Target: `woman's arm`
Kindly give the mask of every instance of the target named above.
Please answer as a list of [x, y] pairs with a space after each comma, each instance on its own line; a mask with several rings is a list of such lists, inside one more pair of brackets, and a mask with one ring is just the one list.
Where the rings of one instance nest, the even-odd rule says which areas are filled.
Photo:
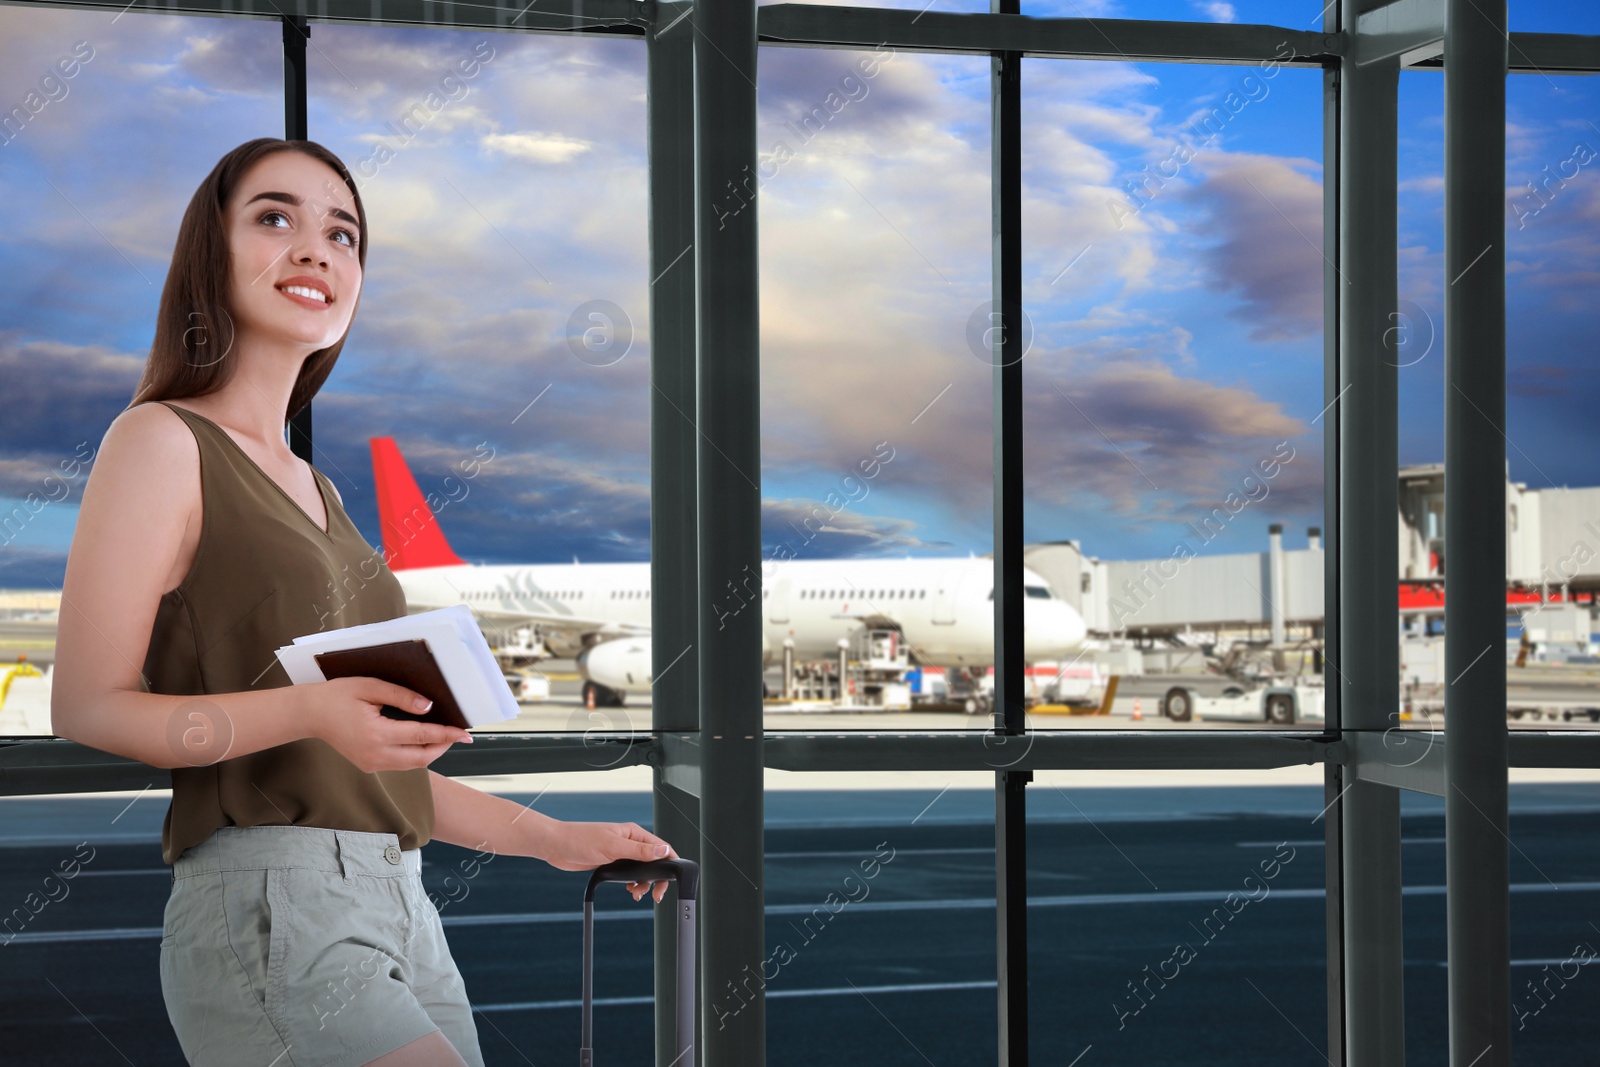
[[[430, 770], [435, 812], [432, 839], [498, 855], [513, 855], [542, 859], [561, 870], [575, 871], [588, 870], [614, 859], [646, 860], [678, 856], [669, 844], [634, 823], [591, 823], [562, 821]], [[649, 887], [629, 882], [628, 888], [638, 900]], [[662, 900], [667, 882], [654, 883], [656, 901]]]
[[504, 798], [485, 792], [430, 769], [435, 814], [432, 839], [494, 854], [546, 859], [552, 851], [552, 836], [557, 820]]
[[84, 490], [63, 584], [51, 694], [52, 730], [59, 736], [160, 768], [202, 765], [311, 736], [311, 723], [301, 687], [198, 696], [145, 693], [141, 674], [157, 609], [189, 525], [201, 514], [199, 452], [193, 434], [175, 413], [153, 402], [128, 409], [114, 420], [103, 439]]

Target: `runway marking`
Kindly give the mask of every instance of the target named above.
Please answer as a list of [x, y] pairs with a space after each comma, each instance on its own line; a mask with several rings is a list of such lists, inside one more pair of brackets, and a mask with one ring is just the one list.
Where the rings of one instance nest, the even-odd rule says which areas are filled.
[[155, 867], [151, 868], [100, 870], [80, 870], [74, 877], [78, 878], [87, 877], [99, 877], [129, 875], [154, 875], [159, 874], [171, 878], [172, 872], [171, 867]]
[[[1164, 903], [1223, 902], [1233, 888], [1207, 890], [1030, 896], [1028, 908], [1127, 906]], [[161, 926], [25, 933], [17, 933], [0, 944], [19, 943], [47, 944], [52, 943], [159, 938], [164, 934]], [[859, 901], [851, 903], [851, 912], [889, 912], [978, 910], [994, 911], [994, 898], [952, 898], [940, 900]], [[440, 916], [445, 927], [496, 926], [582, 922], [581, 912], [571, 910], [559, 912], [511, 913]], [[1515, 883], [1509, 886], [1510, 893], [1600, 893], [1600, 880], [1563, 883]], [[626, 906], [594, 912], [595, 921], [651, 921], [654, 917], [654, 909]], [[1326, 895], [1323, 887], [1274, 889], [1264, 898], [1319, 899]], [[784, 904], [765, 907], [766, 917], [810, 914], [825, 904]], [[1445, 885], [1402, 886], [1402, 896], [1444, 896]]]
[[[1269, 848], [1282, 844], [1286, 844], [1296, 847], [1322, 847], [1326, 844], [1325, 839], [1319, 839], [1260, 841], [1245, 841], [1235, 842], [1237, 848]], [[1444, 844], [1447, 838], [1441, 836], [1437, 837], [1424, 837], [1402, 838], [1401, 844]]]
[[[1581, 967], [1593, 962], [1592, 959], [1586, 962], [1575, 957], [1565, 957], [1563, 958], [1510, 960], [1509, 965], [1513, 967], [1540, 967], [1559, 966], [1570, 963], [1575, 963]], [[1448, 967], [1448, 961], [1437, 961], [1437, 967]]]
[[[865, 849], [852, 850], [800, 851], [770, 852], [765, 854], [765, 859], [860, 857]], [[946, 848], [898, 849], [893, 853], [896, 857], [907, 855], [992, 854], [996, 851], [992, 845], [984, 847], [954, 847]]]
[[[791, 990], [765, 989], [766, 999], [837, 996], [859, 993], [890, 993], [947, 991], [971, 989], [992, 989], [997, 987], [997, 980], [989, 980], [888, 985], [861, 987], [833, 987]], [[581, 999], [513, 1002], [486, 1005], [474, 1004], [474, 1010], [482, 1012], [563, 1009], [581, 1007]], [[656, 999], [653, 995], [594, 998], [590, 1001], [593, 1006], [625, 1006], [653, 1004]]]

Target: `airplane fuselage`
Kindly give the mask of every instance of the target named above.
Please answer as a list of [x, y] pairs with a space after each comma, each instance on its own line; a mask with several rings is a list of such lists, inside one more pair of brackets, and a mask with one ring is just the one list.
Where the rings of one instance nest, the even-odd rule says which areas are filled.
[[[785, 561], [771, 566], [763, 583], [752, 571], [744, 582], [726, 581], [710, 604], [722, 627], [747, 610], [760, 612], [765, 663], [780, 662], [785, 640], [793, 640], [798, 662], [828, 659], [837, 653], [839, 640], [862, 626], [897, 628], [919, 662], [955, 666], [985, 666], [993, 662], [992, 560], [985, 558], [902, 559]], [[463, 602], [489, 619], [516, 626], [512, 617], [522, 612], [604, 621], [617, 636], [650, 628], [652, 620], [649, 563], [429, 566], [395, 571], [412, 610], [421, 611]], [[1083, 620], [1071, 606], [1053, 596], [1041, 576], [1024, 569], [1025, 660], [1058, 658], [1078, 647], [1086, 634]], [[563, 635], [558, 627], [542, 626], [547, 647], [554, 655], [571, 656], [583, 649], [583, 638]]]

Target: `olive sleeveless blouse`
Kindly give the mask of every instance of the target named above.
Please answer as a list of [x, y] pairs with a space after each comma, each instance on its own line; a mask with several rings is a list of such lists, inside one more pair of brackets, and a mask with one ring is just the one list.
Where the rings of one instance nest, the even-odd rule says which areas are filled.
[[[160, 599], [143, 671], [149, 692], [178, 695], [228, 693], [290, 685], [274, 650], [307, 633], [397, 618], [407, 613], [403, 589], [378, 553], [362, 538], [320, 471], [312, 470], [329, 519], [326, 532], [217, 424], [188, 409], [161, 402], [186, 421], [199, 444], [203, 518], [196, 558], [182, 583]], [[431, 838], [435, 815], [428, 768], [363, 772], [321, 738], [304, 739], [204, 765], [171, 768], [172, 797], [162, 830], [163, 861], [169, 864], [220, 826], [295, 825], [397, 834], [401, 849], [419, 848]], [[226, 729], [201, 717], [176, 718], [174, 729]]]

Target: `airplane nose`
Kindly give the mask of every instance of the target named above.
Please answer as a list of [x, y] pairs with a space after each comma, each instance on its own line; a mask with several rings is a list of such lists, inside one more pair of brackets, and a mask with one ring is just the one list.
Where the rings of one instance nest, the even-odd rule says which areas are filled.
[[1025, 657], [1031, 661], [1052, 659], [1074, 650], [1081, 645], [1087, 634], [1086, 625], [1080, 615], [1067, 604], [1057, 601], [1030, 600], [1025, 606], [1024, 621], [1025, 641]]

